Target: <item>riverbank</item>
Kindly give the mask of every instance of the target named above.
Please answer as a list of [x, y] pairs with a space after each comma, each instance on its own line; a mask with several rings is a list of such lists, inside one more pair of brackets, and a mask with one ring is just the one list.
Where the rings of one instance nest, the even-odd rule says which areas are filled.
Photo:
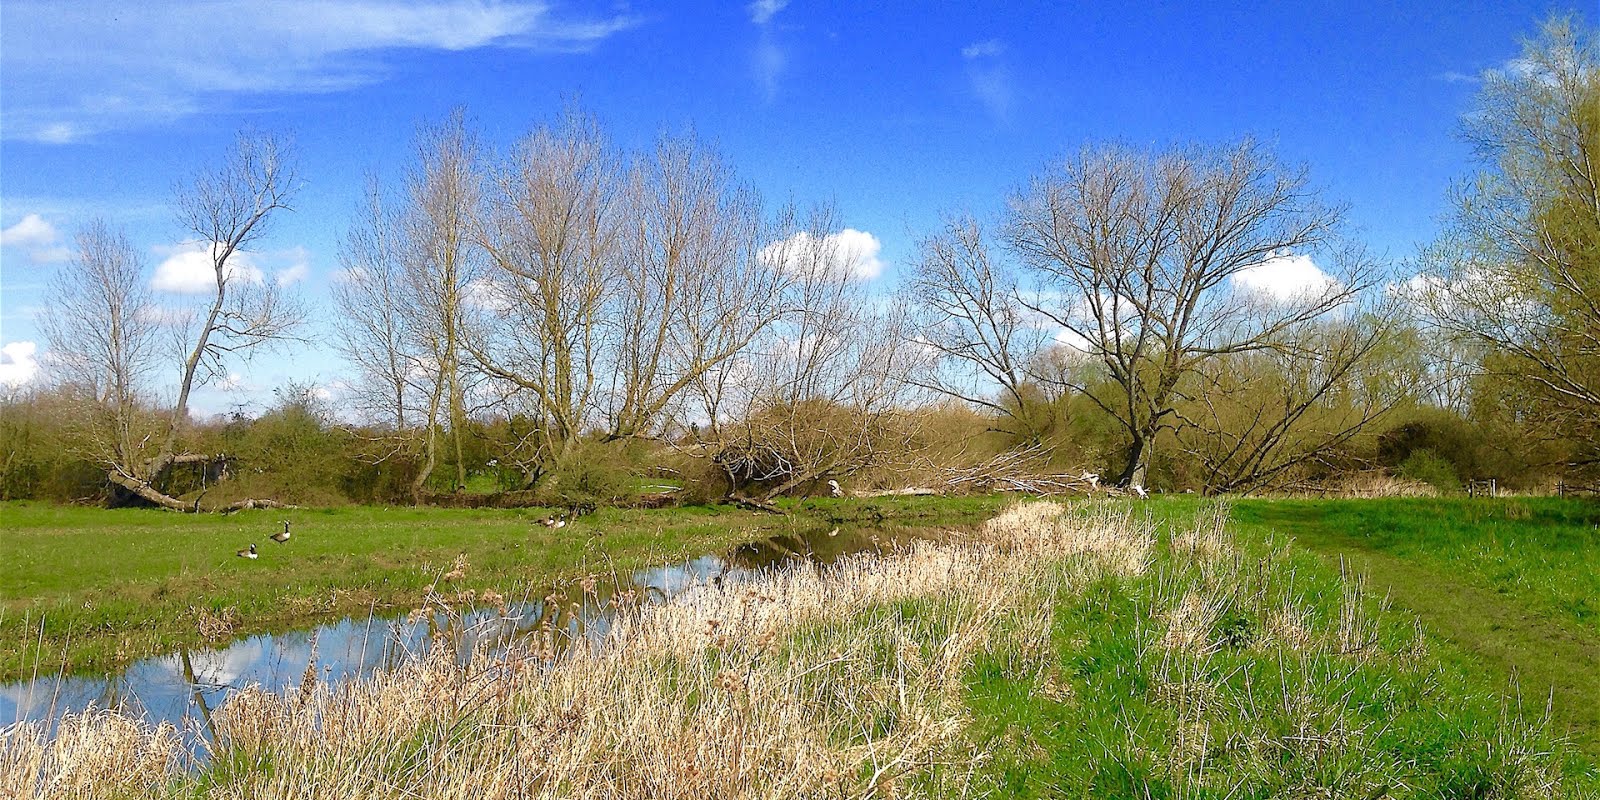
[[1007, 511], [962, 542], [923, 542], [890, 557], [847, 557], [828, 570], [794, 569], [690, 591], [671, 602], [624, 609], [604, 639], [547, 663], [535, 638], [521, 656], [411, 663], [371, 681], [329, 686], [312, 677], [287, 693], [244, 692], [216, 712], [217, 750], [204, 770], [187, 773], [173, 733], [103, 713], [66, 721], [67, 735], [47, 744], [35, 726], [14, 727], [0, 748], [0, 790], [28, 796], [47, 778], [55, 791], [91, 796], [274, 797], [513, 796], [934, 797], [977, 795], [1107, 797], [1292, 796], [1383, 797], [1435, 796], [1584, 797], [1600, 791], [1596, 767], [1554, 740], [1537, 715], [1508, 704], [1467, 671], [1435, 653], [1411, 616], [1395, 612], [1326, 565], [1274, 538], [1235, 537], [1222, 508], [1195, 504], [1193, 513], [1156, 516], [1126, 503], [1072, 510], [1040, 502]]
[[[552, 509], [354, 508], [246, 511], [232, 515], [181, 515], [156, 510], [104, 509], [15, 502], [0, 505], [0, 683], [55, 673], [109, 672], [140, 658], [188, 647], [214, 646], [246, 635], [278, 632], [351, 616], [405, 612], [459, 560], [473, 567], [460, 590], [493, 591], [515, 598], [543, 596], [551, 584], [595, 572], [625, 571], [669, 563], [779, 536], [793, 539], [833, 529], [973, 526], [1000, 507], [1001, 498], [886, 498], [877, 500], [821, 499], [786, 503], [787, 517], [720, 506], [655, 509], [601, 509], [557, 530], [538, 524]], [[269, 540], [289, 520], [292, 537], [281, 545]], [[260, 556], [252, 561], [234, 554], [254, 543]]]

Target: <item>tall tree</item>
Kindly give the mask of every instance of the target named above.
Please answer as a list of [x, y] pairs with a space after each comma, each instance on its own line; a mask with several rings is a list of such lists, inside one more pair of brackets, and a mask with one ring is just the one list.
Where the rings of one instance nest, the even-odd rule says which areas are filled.
[[48, 288], [47, 303], [52, 312], [40, 318], [62, 384], [86, 406], [77, 416], [86, 456], [109, 471], [145, 461], [144, 445], [153, 433], [148, 407], [148, 379], [159, 357], [159, 316], [145, 283], [143, 264], [124, 233], [112, 230], [103, 220], [94, 220], [77, 235], [77, 257], [55, 274]]
[[[1440, 239], [1424, 254], [1422, 297], [1434, 325], [1487, 353], [1480, 362], [1485, 371], [1516, 384], [1533, 402], [1526, 412], [1538, 418], [1548, 435], [1585, 443], [1600, 440], [1600, 57], [1594, 32], [1568, 18], [1546, 22], [1538, 36], [1525, 43], [1523, 56], [1502, 69], [1486, 72], [1476, 111], [1468, 117], [1465, 135], [1473, 145], [1482, 169], [1455, 190], [1455, 208]], [[1591, 445], [1574, 456], [1589, 465], [1600, 464], [1600, 448]]]
[[[183, 355], [172, 405], [158, 429], [136, 446], [110, 448], [107, 475], [110, 482], [142, 500], [173, 510], [198, 511], [198, 504], [181, 502], [162, 488], [173, 465], [214, 461], [219, 455], [179, 451], [180, 437], [188, 424], [189, 400], [194, 389], [225, 374], [228, 360], [261, 345], [286, 338], [302, 317], [299, 308], [281, 294], [278, 284], [239, 266], [240, 254], [266, 234], [277, 213], [288, 210], [298, 185], [292, 161], [283, 141], [271, 135], [242, 133], [220, 166], [200, 172], [177, 190], [176, 204], [181, 227], [208, 252], [213, 284], [205, 305], [191, 314], [181, 331]], [[149, 306], [132, 277], [136, 274], [124, 240], [92, 227], [80, 244], [80, 256], [67, 274], [82, 285], [55, 292], [53, 315], [104, 315], [88, 329], [103, 329], [107, 339], [100, 345], [73, 344], [73, 333], [59, 328], [52, 338], [62, 340], [65, 352], [77, 350], [88, 360], [77, 369], [109, 376], [115, 403], [125, 403], [134, 393], [129, 366], [141, 362], [130, 355], [142, 352], [150, 317], [135, 310]]]
[[1182, 383], [1213, 358], [1273, 348], [1284, 332], [1346, 306], [1371, 285], [1371, 264], [1364, 261], [1322, 264], [1336, 269], [1333, 277], [1286, 297], [1266, 297], [1248, 287], [1251, 271], [1280, 268], [1295, 259], [1330, 253], [1342, 212], [1319, 203], [1302, 170], [1283, 165], [1252, 140], [1226, 148], [1191, 148], [1155, 154], [1112, 145], [1086, 149], [1037, 179], [1010, 205], [1008, 238], [1039, 289], [1023, 303], [1066, 330], [1109, 377], [1113, 392], [1090, 386], [1072, 387], [1120, 421], [1128, 446], [1117, 483], [1143, 485], [1158, 434], [1175, 426], [1174, 407]]

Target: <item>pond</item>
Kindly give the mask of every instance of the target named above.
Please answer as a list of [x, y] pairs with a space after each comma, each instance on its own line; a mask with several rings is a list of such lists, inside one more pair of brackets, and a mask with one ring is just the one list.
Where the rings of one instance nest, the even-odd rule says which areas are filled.
[[96, 708], [115, 708], [150, 723], [171, 722], [197, 743], [206, 732], [208, 716], [234, 692], [254, 684], [273, 692], [300, 685], [309, 670], [315, 670], [319, 682], [355, 681], [447, 645], [462, 662], [477, 652], [497, 653], [547, 625], [572, 637], [601, 637], [608, 628], [616, 592], [632, 590], [649, 602], [659, 602], [711, 581], [741, 581], [764, 570], [822, 567], [847, 554], [886, 551], [928, 534], [924, 531], [872, 528], [843, 531], [834, 527], [747, 543], [721, 555], [708, 555], [599, 581], [586, 590], [577, 584], [553, 587], [544, 596], [452, 616], [442, 613], [388, 617], [348, 618], [311, 629], [247, 637], [219, 649], [193, 649], [140, 660], [113, 674], [44, 677], [0, 686], [0, 725], [35, 719], [56, 722], [65, 714]]

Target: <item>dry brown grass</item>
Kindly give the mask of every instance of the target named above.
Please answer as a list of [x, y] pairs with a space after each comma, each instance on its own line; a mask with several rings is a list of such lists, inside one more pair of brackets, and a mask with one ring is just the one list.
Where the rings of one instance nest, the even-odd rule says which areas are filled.
[[[960, 796], [983, 761], [966, 737], [960, 677], [980, 652], [1005, 652], [1019, 670], [1041, 670], [1047, 660], [1052, 598], [1040, 596], [1040, 569], [1066, 561], [1085, 579], [1107, 572], [1138, 574], [1147, 568], [1154, 539], [1150, 524], [1103, 511], [1080, 516], [1052, 503], [1037, 503], [1008, 509], [966, 542], [920, 544], [890, 557], [854, 557], [824, 571], [800, 567], [744, 583], [701, 586], [668, 603], [624, 608], [603, 641], [578, 641], [560, 658], [552, 658], [551, 633], [512, 654], [478, 658], [462, 667], [449, 655], [415, 661], [369, 680], [329, 687], [313, 681], [280, 695], [251, 688], [235, 695], [213, 716], [220, 740], [205, 773], [190, 771], [176, 730], [151, 728], [104, 710], [65, 721], [62, 736], [47, 742], [38, 724], [13, 725], [0, 743], [0, 795], [53, 797], [196, 796], [221, 798], [800, 797]], [[931, 612], [921, 617], [899, 612], [904, 603], [923, 603]], [[434, 606], [472, 600], [433, 593]]]

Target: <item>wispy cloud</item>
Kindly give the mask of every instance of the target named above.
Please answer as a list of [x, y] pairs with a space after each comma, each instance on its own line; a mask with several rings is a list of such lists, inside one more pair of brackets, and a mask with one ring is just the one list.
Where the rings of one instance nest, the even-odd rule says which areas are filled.
[[341, 91], [380, 81], [393, 72], [394, 55], [403, 51], [462, 51], [493, 46], [564, 52], [583, 51], [637, 22], [626, 14], [574, 19], [537, 0], [349, 0], [343, 3], [320, 0], [227, 0], [197, 4], [170, 0], [132, 4], [108, 0], [68, 3], [23, 0], [7, 3], [5, 25], [0, 31], [0, 62], [4, 75], [5, 138], [64, 144], [105, 131], [174, 121], [238, 97], [276, 93], [321, 93]]
[[753, 23], [760, 25], [767, 25], [774, 16], [788, 5], [789, 0], [756, 0], [747, 7]]
[[968, 44], [961, 51], [970, 90], [991, 116], [1001, 121], [1009, 119], [1013, 95], [1011, 75], [1005, 60], [1006, 48], [1004, 43], [996, 38]]
[[779, 87], [779, 82], [788, 60], [787, 54], [777, 41], [773, 31], [773, 20], [788, 4], [789, 0], [756, 0], [747, 6], [752, 23], [757, 26], [759, 34], [758, 40], [753, 56], [752, 68], [756, 80], [761, 87], [768, 103], [775, 101]]

